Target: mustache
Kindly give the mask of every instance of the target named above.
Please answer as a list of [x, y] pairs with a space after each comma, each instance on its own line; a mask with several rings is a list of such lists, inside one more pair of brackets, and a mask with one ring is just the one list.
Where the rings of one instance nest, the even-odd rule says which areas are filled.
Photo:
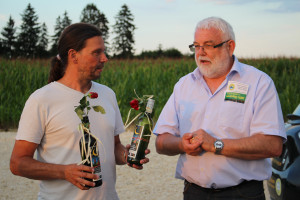
[[202, 60], [211, 62], [211, 59], [205, 57], [199, 56], [197, 59], [196, 57], [197, 61], [201, 62], [200, 61]]
[[104, 64], [100, 64], [96, 66], [96, 69], [103, 69], [104, 68]]

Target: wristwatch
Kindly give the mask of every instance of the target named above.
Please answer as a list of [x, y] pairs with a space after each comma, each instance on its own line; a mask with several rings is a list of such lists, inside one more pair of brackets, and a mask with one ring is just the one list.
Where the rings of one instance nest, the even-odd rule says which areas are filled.
[[217, 155], [221, 154], [221, 152], [224, 147], [224, 143], [222, 142], [223, 141], [218, 139], [214, 142], [215, 154], [219, 154]]

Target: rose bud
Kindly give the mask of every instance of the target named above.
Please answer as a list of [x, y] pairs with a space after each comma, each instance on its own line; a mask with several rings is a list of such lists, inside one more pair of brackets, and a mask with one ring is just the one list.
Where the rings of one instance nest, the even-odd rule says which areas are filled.
[[137, 99], [132, 99], [134, 100], [130, 101], [130, 106], [136, 110], [140, 109], [139, 108], [139, 103]]
[[98, 96], [99, 95], [95, 92], [90, 92], [89, 95], [90, 98], [93, 99], [97, 98]]

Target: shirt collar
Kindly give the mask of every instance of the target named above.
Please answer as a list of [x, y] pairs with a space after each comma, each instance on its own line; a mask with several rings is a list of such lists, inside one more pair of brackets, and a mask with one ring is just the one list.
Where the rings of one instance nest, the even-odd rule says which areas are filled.
[[193, 80], [196, 81], [196, 79], [201, 80], [203, 77], [198, 67], [196, 67], [196, 68], [191, 74]]
[[241, 77], [242, 73], [242, 69], [240, 63], [236, 57], [236, 56], [233, 55], [233, 59], [234, 59], [233, 65], [230, 71], [227, 76], [227, 77], [231, 75], [232, 74], [236, 73], [240, 75]]
[[[231, 74], [238, 73], [241, 77], [242, 73], [242, 69], [240, 64], [237, 58], [233, 54], [233, 58], [234, 60], [233, 65], [230, 71], [227, 76], [227, 77], [231, 75]], [[199, 80], [203, 79], [203, 77], [198, 67], [191, 73], [191, 75], [194, 81], [197, 79]]]

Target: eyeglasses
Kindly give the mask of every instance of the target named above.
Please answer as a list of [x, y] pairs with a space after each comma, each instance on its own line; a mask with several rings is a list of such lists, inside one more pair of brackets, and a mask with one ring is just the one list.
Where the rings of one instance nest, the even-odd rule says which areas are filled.
[[204, 50], [208, 50], [208, 51], [213, 49], [216, 48], [220, 47], [225, 43], [231, 40], [226, 40], [228, 41], [225, 41], [216, 45], [209, 45], [205, 44], [202, 46], [193, 44], [189, 45], [190, 50], [191, 52], [195, 52], [196, 49], [197, 51], [200, 50], [201, 46], [203, 49]]

